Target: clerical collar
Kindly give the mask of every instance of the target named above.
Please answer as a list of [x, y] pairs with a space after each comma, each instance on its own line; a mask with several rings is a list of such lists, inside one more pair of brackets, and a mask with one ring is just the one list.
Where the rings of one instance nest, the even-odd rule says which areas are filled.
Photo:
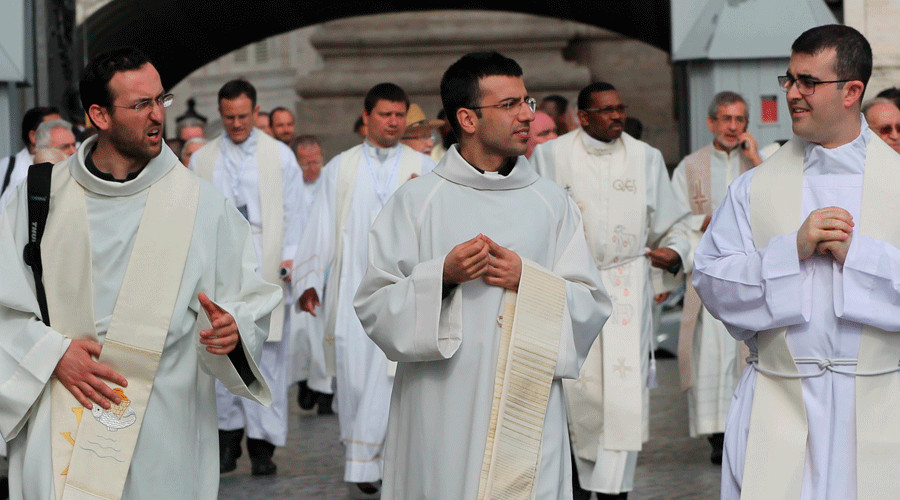
[[[513, 170], [517, 162], [517, 157], [510, 157], [502, 167], [497, 171], [495, 173], [501, 176], [505, 177], [509, 175]], [[469, 163], [470, 166], [481, 174], [486, 174], [486, 171], [479, 168]]]
[[92, 156], [96, 148], [96, 142], [85, 157], [84, 162], [87, 169], [91, 174], [98, 178], [106, 181], [124, 183], [135, 179], [143, 170], [146, 166], [137, 171], [128, 173], [125, 179], [117, 179], [111, 174], [103, 172], [98, 169], [93, 161]]
[[607, 154], [612, 153], [614, 147], [621, 142], [617, 139], [608, 142], [597, 139], [591, 136], [585, 131], [582, 128], [582, 134], [581, 134], [584, 147], [588, 152], [592, 152], [600, 154]]

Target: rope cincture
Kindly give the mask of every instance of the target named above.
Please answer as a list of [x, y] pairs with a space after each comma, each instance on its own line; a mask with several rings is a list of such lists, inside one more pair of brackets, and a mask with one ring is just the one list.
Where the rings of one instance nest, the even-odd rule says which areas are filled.
[[752, 355], [747, 358], [747, 364], [752, 364], [757, 371], [772, 376], [791, 379], [819, 377], [827, 371], [835, 373], [854, 376], [878, 376], [900, 371], [900, 359], [897, 367], [871, 372], [861, 372], [844, 370], [839, 368], [841, 366], [857, 366], [858, 359], [838, 359], [802, 357], [794, 358], [795, 364], [816, 364], [820, 370], [816, 373], [800, 373], [794, 374], [777, 372], [759, 366], [757, 355]]

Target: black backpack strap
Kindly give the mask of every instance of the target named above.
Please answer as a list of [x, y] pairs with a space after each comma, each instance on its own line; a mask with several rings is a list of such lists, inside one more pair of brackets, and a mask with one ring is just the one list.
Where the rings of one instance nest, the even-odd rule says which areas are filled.
[[29, 226], [29, 241], [25, 246], [23, 254], [24, 262], [31, 267], [33, 272], [37, 297], [43, 322], [49, 327], [50, 322], [46, 297], [42, 279], [43, 274], [40, 245], [49, 211], [52, 163], [41, 163], [30, 166], [27, 175], [27, 183]]
[[0, 189], [0, 194], [2, 194], [8, 187], [11, 180], [11, 176], [13, 172], [16, 160], [16, 156], [9, 156], [9, 160], [6, 173], [5, 174], [2, 186]]

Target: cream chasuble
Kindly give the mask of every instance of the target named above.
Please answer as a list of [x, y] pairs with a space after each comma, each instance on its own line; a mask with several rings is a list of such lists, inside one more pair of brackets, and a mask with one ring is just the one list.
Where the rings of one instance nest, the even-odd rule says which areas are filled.
[[[279, 276], [282, 259], [282, 244], [284, 236], [284, 195], [280, 156], [276, 147], [278, 142], [262, 133], [258, 133], [256, 150], [259, 194], [262, 225], [261, 275], [266, 281], [284, 288], [285, 284]], [[223, 154], [223, 136], [221, 135], [194, 153], [191, 164], [198, 176], [212, 182], [215, 168], [219, 156]], [[284, 316], [284, 302], [272, 312], [268, 341], [279, 341], [283, 338]]]
[[[857, 495], [859, 499], [890, 498], [900, 491], [900, 478], [895, 467], [900, 463], [900, 382], [897, 375], [900, 358], [900, 336], [864, 324], [862, 332], [857, 360], [804, 360], [793, 358], [785, 339], [785, 327], [757, 333], [759, 352], [756, 381], [747, 447], [741, 498], [800, 498], [804, 469], [808, 423], [800, 379], [809, 375], [799, 373], [796, 363], [817, 362], [822, 370], [856, 374]], [[793, 233], [802, 222], [800, 190], [803, 176], [805, 142], [795, 137], [759, 168], [752, 180], [750, 195], [753, 238], [757, 248], [765, 248], [772, 236]], [[854, 235], [871, 237], [900, 247], [900, 225], [889, 216], [900, 213], [900, 198], [896, 194], [896, 186], [900, 185], [900, 158], [873, 133], [868, 144], [864, 174], [860, 219], [854, 229]], [[856, 370], [840, 368], [846, 364], [856, 364]]]
[[[559, 141], [553, 148], [571, 147], [569, 163], [588, 169], [588, 177], [598, 182], [586, 182], [584, 173], [574, 169], [557, 169], [555, 181], [566, 188], [582, 211], [586, 236], [594, 256], [604, 256], [597, 264], [612, 302], [613, 311], [600, 336], [594, 343], [577, 380], [565, 382], [575, 452], [583, 458], [595, 460], [601, 435], [604, 449], [637, 451], [641, 449], [643, 440], [643, 403], [640, 397], [644, 384], [641, 372], [641, 350], [642, 316], [645, 312], [643, 290], [649, 269], [642, 238], [646, 227], [646, 176], [644, 148], [627, 135], [605, 147], [601, 147], [598, 141], [582, 144], [584, 134], [580, 129], [572, 141], [574, 145]], [[601, 224], [601, 219], [605, 214], [616, 223]], [[598, 420], [595, 412], [602, 408], [603, 418]]]

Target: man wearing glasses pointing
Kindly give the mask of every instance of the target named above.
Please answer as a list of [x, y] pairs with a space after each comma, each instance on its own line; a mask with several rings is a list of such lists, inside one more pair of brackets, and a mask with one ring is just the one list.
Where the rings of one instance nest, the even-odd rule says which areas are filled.
[[632, 488], [637, 455], [649, 432], [649, 389], [654, 380], [650, 357], [653, 340], [652, 299], [672, 285], [663, 286], [661, 277], [674, 277], [690, 249], [686, 224], [689, 212], [678, 204], [660, 151], [624, 133], [625, 106], [617, 90], [610, 83], [598, 82], [587, 86], [579, 93], [577, 114], [581, 127], [535, 148], [531, 158], [540, 173], [565, 188], [582, 211], [588, 244], [613, 304], [613, 312], [582, 367], [579, 379], [565, 384], [574, 459], [578, 480], [574, 483], [575, 498], [587, 498], [593, 490], [599, 498], [624, 498]]

